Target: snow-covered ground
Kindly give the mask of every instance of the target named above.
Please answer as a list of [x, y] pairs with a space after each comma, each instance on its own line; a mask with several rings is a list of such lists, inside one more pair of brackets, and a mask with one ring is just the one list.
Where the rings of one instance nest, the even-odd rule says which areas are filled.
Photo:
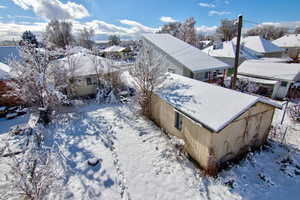
[[[109, 105], [103, 106], [91, 104], [80, 107], [73, 112], [63, 114], [49, 126], [45, 142], [46, 145], [58, 147], [66, 164], [65, 175], [65, 186], [63, 199], [121, 199], [142, 200], [209, 199], [297, 199], [300, 195], [300, 157], [299, 153], [300, 147], [300, 124], [292, 123], [287, 116], [285, 122], [292, 127], [288, 129], [287, 141], [290, 151], [276, 142], [272, 142], [263, 151], [250, 154], [246, 159], [235, 166], [221, 172], [217, 178], [211, 178], [203, 176], [200, 171], [187, 159], [179, 153], [172, 140], [165, 136], [153, 123], [146, 120], [136, 114], [130, 105]], [[8, 136], [7, 131], [14, 125], [26, 122], [27, 116], [11, 120], [0, 120], [0, 140]], [[100, 159], [100, 164], [93, 167], [88, 165], [87, 161], [92, 158]], [[281, 119], [282, 111], [277, 110], [274, 120], [274, 125]], [[6, 158], [0, 158], [0, 164], [5, 165]], [[0, 167], [1, 174], [5, 173], [5, 167]], [[1, 182], [5, 180], [0, 176]], [[291, 159], [286, 159], [288, 154]], [[0, 190], [5, 189], [0, 186]]]

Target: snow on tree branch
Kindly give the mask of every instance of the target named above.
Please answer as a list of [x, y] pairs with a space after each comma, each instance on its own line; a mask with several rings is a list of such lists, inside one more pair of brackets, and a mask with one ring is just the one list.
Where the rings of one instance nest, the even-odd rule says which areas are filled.
[[155, 89], [159, 85], [165, 80], [165, 73], [167, 68], [167, 64], [163, 56], [159, 55], [153, 48], [146, 44], [144, 44], [137, 58], [135, 65], [130, 70], [130, 74], [134, 80], [139, 93], [138, 97], [138, 101], [142, 109], [142, 114], [146, 116], [150, 117], [150, 112], [151, 100], [152, 94]]

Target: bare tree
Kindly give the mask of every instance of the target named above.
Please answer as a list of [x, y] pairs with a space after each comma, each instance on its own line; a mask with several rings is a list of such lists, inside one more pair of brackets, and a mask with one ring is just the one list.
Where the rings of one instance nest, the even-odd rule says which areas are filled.
[[74, 42], [74, 38], [72, 34], [72, 23], [70, 22], [55, 20], [51, 20], [48, 24], [46, 28], [46, 31], [44, 36], [46, 41], [50, 42], [50, 43], [55, 45], [57, 47], [64, 48]]
[[194, 46], [196, 46], [197, 42], [197, 38], [195, 26], [196, 22], [194, 18], [192, 17], [190, 18], [188, 18], [180, 27], [179, 35], [179, 39], [180, 39]]
[[157, 33], [167, 33], [173, 35], [175, 37], [179, 38], [180, 28], [181, 25], [183, 25], [179, 22], [170, 22], [172, 23], [168, 23], [164, 25], [163, 26]]
[[61, 53], [63, 53], [65, 58], [62, 60], [56, 61], [52, 63], [54, 65], [51, 69], [50, 73], [48, 74], [52, 77], [54, 77], [55, 87], [56, 88], [61, 91], [69, 97], [73, 97], [76, 96], [76, 88], [78, 84], [77, 84], [75, 76], [75, 73], [78, 68], [79, 59], [77, 56], [73, 55], [72, 48], [71, 46], [67, 46], [65, 50]]
[[10, 95], [20, 97], [23, 102], [28, 105], [33, 106], [48, 108], [55, 108], [55, 106], [64, 102], [67, 100], [65, 95], [62, 94], [59, 89], [61, 85], [55, 84], [53, 76], [56, 77], [56, 74], [52, 74], [52, 76], [49, 75], [54, 72], [53, 68], [57, 67], [51, 61], [51, 56], [52, 52], [47, 50], [43, 51], [38, 50], [32, 45], [27, 43], [26, 45], [20, 47], [20, 54], [22, 58], [20, 62], [14, 59], [10, 61], [11, 73], [13, 77], [14, 81], [10, 85], [12, 90]]
[[81, 46], [88, 49], [92, 49], [94, 44], [94, 42], [92, 40], [95, 35], [95, 31], [93, 29], [89, 29], [85, 28], [84, 29], [80, 31], [79, 36], [79, 41], [78, 41], [80, 46]]
[[300, 34], [300, 27], [297, 27], [294, 32], [296, 34]]
[[283, 27], [278, 27], [271, 25], [260, 25], [251, 29], [246, 32], [245, 36], [261, 36], [265, 39], [270, 40], [274, 40], [279, 38], [283, 36], [288, 33], [288, 29]]
[[167, 67], [163, 67], [166, 65], [164, 58], [158, 54], [153, 48], [146, 44], [144, 44], [137, 58], [135, 65], [130, 70], [130, 74], [134, 80], [139, 93], [138, 96], [138, 102], [140, 105], [142, 110], [142, 114], [148, 117], [151, 117], [151, 102], [153, 93], [157, 86], [163, 82], [165, 78], [164, 72]]
[[[37, 200], [58, 197], [62, 191], [63, 175], [63, 163], [58, 153], [53, 149], [46, 148], [41, 146], [41, 137], [42, 133], [36, 133], [42, 130], [40, 129], [31, 130], [30, 135], [25, 133], [27, 138], [28, 138], [29, 144], [27, 143], [25, 151], [18, 155], [12, 153], [9, 142], [7, 140], [5, 148], [10, 156], [6, 159], [11, 159], [8, 163], [9, 171], [6, 175], [6, 189], [0, 191], [0, 199], [9, 199], [11, 198]], [[38, 135], [40, 137], [34, 137]]]
[[236, 20], [223, 19], [222, 21], [221, 19], [221, 25], [217, 28], [216, 32], [220, 39], [224, 41], [229, 41], [233, 39], [237, 34], [237, 30], [238, 24], [237, 26]]
[[169, 23], [164, 25], [158, 33], [167, 33], [172, 35], [177, 38], [182, 40], [194, 46], [196, 46], [198, 40], [195, 27], [196, 22], [194, 18], [193, 17], [189, 17], [184, 23], [179, 22], [175, 22]]
[[121, 41], [119, 36], [115, 35], [110, 35], [108, 38], [109, 43], [108, 41], [109, 45], [113, 46], [111, 45], [120, 45]]

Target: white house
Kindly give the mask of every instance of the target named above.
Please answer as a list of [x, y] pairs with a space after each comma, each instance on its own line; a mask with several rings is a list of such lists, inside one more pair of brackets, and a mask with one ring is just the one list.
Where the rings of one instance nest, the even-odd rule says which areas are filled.
[[[236, 50], [236, 45], [231, 41], [224, 41], [226, 42], [221, 42], [213, 44], [213, 45], [206, 48], [202, 50], [205, 53], [210, 56], [212, 56], [226, 63], [231, 66], [234, 66]], [[240, 55], [239, 64], [240, 64], [247, 59], [258, 59], [258, 56], [260, 56], [260, 54], [258, 54], [251, 50], [245, 47], [243, 47], [240, 51]]]
[[300, 48], [300, 34], [288, 34], [278, 39], [273, 41], [273, 45], [274, 44], [282, 48], [286, 49], [286, 50], [288, 54], [291, 58], [298, 58], [299, 60]]
[[142, 37], [145, 43], [151, 45], [158, 53], [163, 55], [168, 63], [168, 67], [167, 71], [177, 74], [203, 81], [212, 81], [217, 78], [218, 74], [222, 73], [222, 77], [226, 76], [227, 71], [231, 66], [211, 56], [209, 56], [205, 53], [198, 49], [185, 42], [174, 37], [169, 34], [144, 34]]
[[293, 84], [300, 81], [300, 64], [294, 64], [281, 61], [283, 60], [265, 59], [260, 59], [258, 60], [248, 60], [244, 62], [239, 66], [238, 71], [238, 78], [243, 79], [247, 79], [252, 82], [258, 83], [262, 89], [266, 91], [267, 95], [269, 95], [273, 98], [277, 98], [281, 99], [287, 96], [289, 92], [289, 90]]
[[[270, 41], [263, 38], [264, 37], [258, 36], [247, 36], [249, 37], [242, 38], [241, 41], [241, 49], [243, 49], [245, 47], [252, 50], [258, 54], [261, 54], [263, 58], [264, 57], [278, 57], [278, 58], [282, 57], [285, 51], [285, 50], [277, 46]], [[235, 37], [232, 41], [236, 44], [236, 39]]]
[[72, 94], [75, 96], [84, 96], [95, 95], [97, 90], [97, 75], [101, 71], [101, 75], [105, 75], [117, 72], [127, 70], [130, 65], [122, 62], [118, 62], [98, 56], [82, 53], [78, 53], [57, 61], [70, 72], [74, 82]]
[[108, 47], [101, 51], [107, 53], [118, 52], [122, 52], [128, 50], [128, 48], [120, 46], [115, 45]]

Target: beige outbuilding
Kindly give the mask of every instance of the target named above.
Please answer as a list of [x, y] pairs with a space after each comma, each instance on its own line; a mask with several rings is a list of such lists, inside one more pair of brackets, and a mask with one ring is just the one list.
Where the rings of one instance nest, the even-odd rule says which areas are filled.
[[266, 142], [276, 106], [279, 109], [280, 105], [268, 99], [250, 95], [231, 90], [174, 74], [168, 74], [168, 78], [155, 93], [152, 100], [152, 119], [169, 134], [179, 137], [185, 141], [185, 149], [194, 160], [206, 171], [211, 174], [216, 173], [220, 167], [227, 161], [235, 159], [249, 151], [249, 149], [258, 147]]

